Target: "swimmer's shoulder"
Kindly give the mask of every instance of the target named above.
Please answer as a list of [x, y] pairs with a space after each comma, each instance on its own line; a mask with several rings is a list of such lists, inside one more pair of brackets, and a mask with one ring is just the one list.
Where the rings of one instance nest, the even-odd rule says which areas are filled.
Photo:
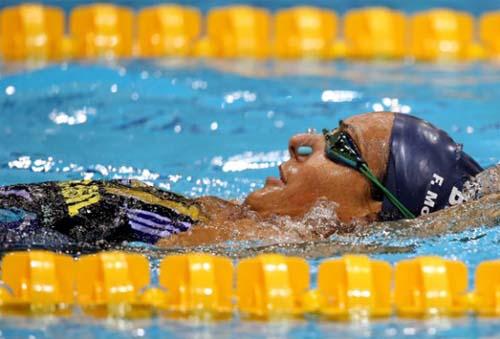
[[500, 193], [500, 164], [496, 164], [487, 168], [475, 177], [480, 181], [482, 187], [483, 195], [494, 193]]
[[469, 200], [476, 200], [484, 196], [491, 194], [500, 193], [500, 164], [496, 164], [486, 168], [469, 181], [464, 184], [464, 193]]

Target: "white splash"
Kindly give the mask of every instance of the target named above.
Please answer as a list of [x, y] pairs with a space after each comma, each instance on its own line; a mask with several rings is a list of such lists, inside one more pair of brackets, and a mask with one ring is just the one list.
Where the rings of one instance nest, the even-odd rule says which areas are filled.
[[89, 115], [96, 115], [96, 110], [91, 107], [83, 107], [83, 108], [75, 110], [71, 113], [67, 113], [63, 111], [59, 111], [55, 109], [49, 114], [49, 119], [56, 124], [60, 125], [64, 124], [69, 125], [77, 125], [82, 124], [87, 122]]
[[225, 95], [224, 97], [224, 101], [229, 104], [231, 104], [235, 102], [235, 101], [242, 100], [246, 102], [252, 102], [256, 101], [257, 97], [257, 94], [249, 91], [244, 90], [246, 91], [236, 91]]
[[289, 159], [288, 151], [282, 151], [260, 152], [256, 153], [249, 151], [230, 157], [226, 160], [221, 156], [214, 157], [211, 161], [211, 166], [222, 167], [223, 172], [238, 172], [246, 170], [251, 170], [264, 169], [274, 167]]
[[326, 90], [322, 92], [321, 99], [324, 102], [350, 102], [354, 100], [355, 99], [361, 98], [362, 95], [359, 92], [347, 90]]

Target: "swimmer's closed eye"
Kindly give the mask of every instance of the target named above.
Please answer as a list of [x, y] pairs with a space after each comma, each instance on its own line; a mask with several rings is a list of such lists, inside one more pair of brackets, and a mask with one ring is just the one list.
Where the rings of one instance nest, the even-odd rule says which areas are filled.
[[301, 156], [307, 156], [312, 154], [313, 152], [312, 147], [310, 146], [299, 146], [297, 149], [297, 154]]

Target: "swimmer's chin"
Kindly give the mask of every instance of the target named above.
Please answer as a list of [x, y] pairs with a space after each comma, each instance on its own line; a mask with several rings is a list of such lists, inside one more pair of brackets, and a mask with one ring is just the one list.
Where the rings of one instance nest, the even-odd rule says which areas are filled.
[[269, 189], [275, 187], [283, 187], [287, 184], [280, 178], [272, 177], [268, 177], [267, 176], [265, 185], [263, 189]]
[[[258, 213], [261, 217], [266, 217], [273, 214], [271, 211], [275, 209], [273, 206], [276, 207], [273, 202], [277, 199], [273, 199], [274, 194], [279, 194], [285, 187], [284, 183], [270, 182], [269, 184], [269, 177], [264, 187], [253, 192], [248, 195], [243, 203], [246, 205], [252, 210]], [[280, 180], [275, 178], [273, 179]]]

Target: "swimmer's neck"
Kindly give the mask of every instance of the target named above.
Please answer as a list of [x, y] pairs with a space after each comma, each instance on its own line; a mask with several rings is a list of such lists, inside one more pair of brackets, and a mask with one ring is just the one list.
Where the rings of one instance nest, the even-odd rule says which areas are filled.
[[259, 218], [256, 214], [251, 212], [245, 205], [234, 201], [229, 201], [219, 198], [211, 196], [206, 196], [195, 199], [195, 202], [199, 205], [203, 218], [188, 231], [180, 233], [173, 237], [169, 237], [159, 240], [157, 245], [163, 247], [174, 247], [178, 248], [199, 246], [211, 244], [221, 244], [230, 241], [236, 241], [247, 240], [264, 236], [272, 230], [261, 229], [259, 222]]
[[[194, 199], [200, 208], [203, 218], [188, 231], [177, 234], [173, 237], [163, 238], [157, 244], [158, 246], [175, 248], [194, 247], [212, 244], [224, 244], [235, 241], [243, 241], [286, 242], [309, 241], [315, 239], [325, 239], [334, 232], [351, 232], [350, 225], [344, 225], [337, 219], [334, 206], [324, 205], [325, 201], [319, 203], [312, 209], [310, 214], [295, 218], [275, 215], [267, 216], [261, 216], [243, 203], [225, 200], [211, 196]], [[356, 226], [362, 226], [362, 221], [357, 219]]]
[[209, 222], [213, 222], [219, 220], [222, 222], [235, 221], [240, 219], [249, 218], [248, 213], [251, 213], [247, 206], [237, 201], [232, 201], [226, 200], [213, 196], [204, 196], [195, 199], [195, 202], [200, 205], [202, 213], [209, 221]]

